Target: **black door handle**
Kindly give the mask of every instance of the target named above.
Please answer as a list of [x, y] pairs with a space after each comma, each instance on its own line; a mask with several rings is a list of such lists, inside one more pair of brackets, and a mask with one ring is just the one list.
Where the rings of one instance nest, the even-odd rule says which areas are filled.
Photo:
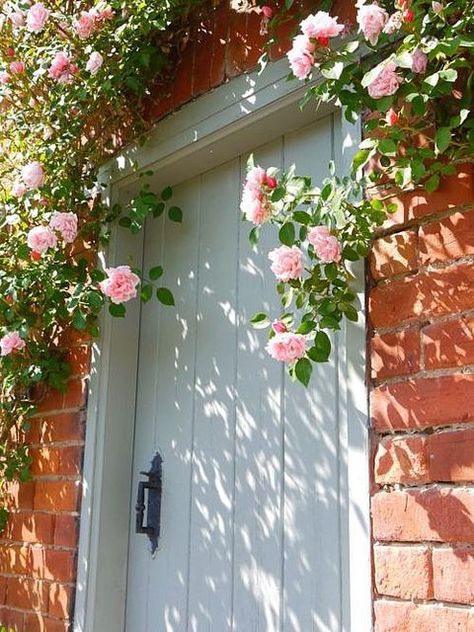
[[[141, 534], [146, 534], [150, 540], [152, 555], [156, 551], [160, 534], [161, 522], [162, 471], [162, 457], [158, 452], [153, 459], [150, 471], [140, 473], [148, 477], [148, 481], [139, 481], [135, 508], [136, 514], [136, 533]], [[147, 489], [148, 495], [147, 502], [145, 502], [145, 493]], [[146, 516], [147, 522], [144, 526], [145, 512], [146, 508]]]

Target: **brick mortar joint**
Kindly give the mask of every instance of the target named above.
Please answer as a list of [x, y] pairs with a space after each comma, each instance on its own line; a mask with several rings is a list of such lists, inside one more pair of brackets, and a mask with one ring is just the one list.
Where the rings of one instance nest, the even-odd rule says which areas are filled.
[[474, 309], [467, 309], [437, 317], [423, 318], [415, 319], [401, 323], [393, 327], [386, 327], [372, 328], [369, 338], [369, 342], [375, 336], [383, 336], [389, 334], [394, 334], [417, 329], [421, 331], [428, 326], [458, 321], [465, 318], [474, 318]]
[[405, 383], [412, 381], [435, 379], [440, 377], [459, 376], [465, 376], [474, 375], [474, 364], [469, 364], [467, 365], [434, 369], [424, 369], [408, 375], [395, 376], [380, 380], [376, 380], [372, 385], [372, 391], [388, 386]]

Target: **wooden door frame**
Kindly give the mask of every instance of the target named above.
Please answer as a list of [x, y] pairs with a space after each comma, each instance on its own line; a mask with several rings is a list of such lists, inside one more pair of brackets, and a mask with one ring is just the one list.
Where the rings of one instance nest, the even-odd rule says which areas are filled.
[[[139, 334], [140, 305], [136, 302], [128, 306], [126, 319], [115, 320], [107, 315], [103, 316], [101, 338], [94, 346], [88, 404], [81, 518], [74, 624], [74, 632], [123, 632], [127, 584], [127, 558], [130, 514], [131, 477]], [[203, 96], [157, 124], [149, 134], [144, 145], [132, 144], [103, 167], [101, 178], [111, 202], [134, 191], [138, 180], [137, 167], [161, 173], [165, 185], [224, 162], [227, 153], [235, 155], [259, 129], [259, 135], [277, 136], [283, 124], [288, 132], [288, 111], [295, 108], [305, 90], [299, 82], [287, 82], [287, 61], [272, 63], [261, 76], [255, 72], [243, 75]], [[349, 323], [343, 333], [345, 339], [338, 362], [341, 386], [340, 416], [341, 420], [341, 449], [351, 474], [339, 482], [347, 492], [348, 503], [341, 526], [344, 544], [349, 543], [340, 554], [350, 574], [349, 594], [343, 594], [344, 632], [367, 632], [372, 629], [369, 494], [368, 407], [365, 380], [365, 322], [363, 317], [358, 324]], [[122, 262], [121, 253], [133, 254], [135, 261], [142, 261], [143, 241], [141, 237], [131, 238], [116, 230], [106, 257], [108, 265]], [[360, 124], [351, 125], [343, 121], [341, 155], [335, 158], [339, 169], [347, 171], [361, 135]], [[363, 265], [356, 267], [360, 305], [365, 305]], [[295, 121], [294, 128], [300, 127], [305, 116], [314, 121], [316, 116], [308, 110]], [[317, 118], [333, 110], [322, 109]]]

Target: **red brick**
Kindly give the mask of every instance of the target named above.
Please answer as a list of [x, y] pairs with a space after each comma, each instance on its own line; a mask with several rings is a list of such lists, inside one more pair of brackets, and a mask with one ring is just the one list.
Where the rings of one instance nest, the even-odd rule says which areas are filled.
[[250, 44], [247, 38], [247, 15], [244, 13], [231, 12], [229, 30], [229, 37], [226, 52], [226, 60], [225, 71], [226, 77], [233, 77], [238, 75], [248, 69], [247, 60], [250, 49]]
[[42, 448], [30, 449], [30, 455], [32, 458], [31, 473], [36, 476], [41, 475], [47, 475], [56, 474], [59, 470], [60, 451], [58, 449], [49, 447], [40, 447]]
[[88, 386], [86, 380], [72, 379], [74, 380], [69, 381], [66, 391], [64, 395], [63, 408], [67, 409], [74, 408], [80, 408], [85, 406], [87, 401], [87, 392]]
[[35, 493], [35, 488], [36, 484], [35, 481], [30, 481], [21, 483], [17, 481], [8, 483], [7, 489], [8, 489], [10, 507], [17, 509], [32, 509]]
[[436, 433], [428, 437], [427, 442], [427, 451], [430, 462], [430, 469], [432, 480], [443, 482], [470, 482], [474, 481], [474, 430], [469, 429], [449, 432]]
[[375, 583], [378, 594], [396, 597], [409, 600], [414, 599], [433, 599], [433, 578], [431, 562], [431, 552], [427, 547], [415, 546], [385, 546], [375, 545], [374, 550]]
[[474, 265], [465, 263], [452, 265], [446, 268], [438, 270], [431, 270], [427, 273], [420, 276], [420, 282], [419, 289], [423, 306], [423, 311], [426, 316], [442, 316], [474, 308]]
[[391, 226], [409, 221], [463, 205], [472, 203], [474, 196], [474, 186], [473, 169], [470, 163], [459, 167], [458, 174], [443, 178], [440, 186], [436, 192], [429, 194], [421, 189], [403, 195], [399, 198], [392, 199], [398, 205], [398, 211], [388, 218], [386, 225]]
[[434, 487], [426, 490], [378, 491], [372, 498], [373, 537], [378, 541], [413, 542], [425, 541], [471, 543], [474, 538], [474, 491], [460, 488], [442, 488]]
[[0, 608], [0, 624], [6, 627], [8, 632], [30, 632], [24, 625], [24, 613], [13, 610], [11, 610], [7, 607], [3, 608]]
[[48, 544], [53, 543], [54, 525], [54, 516], [50, 514], [46, 514], [35, 512], [14, 512], [10, 514], [7, 525], [2, 537], [15, 541], [22, 541], [30, 543], [37, 542]]
[[0, 572], [6, 574], [15, 574], [19, 575], [27, 573], [31, 566], [31, 555], [29, 546], [22, 546], [10, 544], [2, 544], [0, 547]]
[[414, 379], [375, 388], [371, 394], [371, 413], [372, 425], [379, 430], [392, 429], [401, 430], [409, 428], [422, 428], [453, 423], [469, 422], [474, 420], [474, 374], [457, 374], [432, 378]]
[[72, 481], [64, 481], [38, 480], [36, 490], [34, 503], [37, 510], [45, 510], [59, 512], [68, 512], [77, 511], [79, 499], [79, 487], [77, 483]]
[[415, 373], [420, 370], [420, 341], [419, 330], [412, 329], [404, 331], [380, 335], [375, 335], [370, 342], [371, 350], [371, 372], [372, 378], [378, 380]]
[[441, 323], [435, 323], [426, 327], [422, 331], [422, 344], [424, 349], [425, 367], [431, 369], [459, 366], [474, 364], [474, 318], [458, 318], [460, 319]]
[[474, 604], [474, 550], [465, 548], [442, 548], [433, 550], [434, 595], [436, 599], [455, 603]]
[[474, 618], [471, 610], [449, 607], [441, 607], [434, 605], [426, 605], [384, 600], [377, 600], [374, 605], [375, 617], [375, 632], [474, 632]]
[[70, 583], [74, 580], [75, 568], [75, 553], [70, 551], [47, 549], [38, 546], [31, 549], [32, 569], [32, 576], [39, 579], [53, 580], [53, 581]]
[[83, 413], [75, 412], [77, 413], [66, 413], [55, 415], [37, 417], [31, 420], [31, 429], [28, 434], [28, 441], [33, 444], [42, 443], [40, 444], [72, 441], [83, 441], [85, 430], [85, 422]]
[[374, 279], [378, 280], [400, 274], [416, 270], [418, 266], [417, 247], [417, 233], [413, 230], [409, 230], [403, 232], [377, 239], [374, 243], [371, 251], [370, 262], [371, 272]]
[[7, 604], [12, 607], [27, 610], [36, 610], [47, 613], [48, 609], [48, 585], [43, 582], [27, 578], [18, 578], [12, 577], [8, 579], [7, 592]]
[[213, 45], [214, 35], [214, 27], [215, 19], [212, 11], [201, 16], [193, 34], [195, 40], [194, 65], [191, 73], [189, 73], [190, 77], [192, 95], [196, 96], [210, 90], [211, 79], [210, 75], [211, 71], [209, 60]]
[[452, 215], [438, 222], [434, 222], [420, 227], [420, 259], [423, 264], [426, 265], [436, 262], [456, 259], [468, 255], [474, 254], [474, 212], [468, 211], [463, 213], [459, 212]]
[[58, 472], [62, 475], [80, 475], [82, 470], [82, 464], [83, 446], [70, 446], [68, 447], [64, 447], [60, 449], [60, 462]]
[[211, 51], [210, 68], [210, 87], [213, 88], [224, 82], [225, 78], [225, 60], [228, 36], [230, 12], [229, 3], [221, 3], [214, 11], [213, 39]]
[[70, 627], [68, 622], [36, 614], [27, 614], [25, 620], [25, 632], [69, 632]]
[[79, 528], [79, 521], [77, 517], [72, 516], [65, 514], [57, 514], [56, 519], [54, 538], [54, 544], [66, 547], [76, 547], [78, 542]]
[[387, 327], [393, 327], [405, 322], [418, 320], [423, 313], [423, 294], [421, 293], [419, 276], [404, 278], [406, 279], [393, 281], [382, 286], [378, 286], [372, 289], [369, 299], [369, 317], [374, 328]]
[[52, 583], [49, 588], [49, 614], [54, 617], [62, 618], [66, 618], [70, 616], [72, 610], [73, 596], [73, 589], [69, 586], [65, 586], [58, 583]]
[[66, 352], [65, 359], [70, 366], [72, 377], [84, 377], [89, 376], [91, 356], [91, 349], [89, 345], [82, 345], [78, 347], [73, 347]]
[[420, 436], [410, 436], [406, 437], [385, 437], [378, 443], [375, 461], [375, 480], [378, 485], [408, 484], [422, 484], [430, 481], [430, 465], [426, 451], [426, 437]]
[[2, 605], [3, 606], [6, 602], [6, 598], [7, 586], [8, 578], [5, 576], [0, 576], [0, 605]]

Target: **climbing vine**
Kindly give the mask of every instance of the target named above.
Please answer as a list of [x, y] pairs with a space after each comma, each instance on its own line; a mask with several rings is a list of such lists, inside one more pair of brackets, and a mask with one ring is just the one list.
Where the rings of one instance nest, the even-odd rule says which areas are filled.
[[[278, 224], [280, 245], [268, 254], [282, 304], [282, 313], [276, 320], [259, 312], [253, 319], [254, 327], [270, 329], [267, 351], [273, 358], [288, 363], [291, 376], [308, 385], [314, 362], [328, 361], [331, 348], [328, 332], [340, 329], [343, 317], [357, 321], [356, 297], [351, 287], [350, 263], [366, 255], [374, 231], [396, 207], [393, 198], [401, 192], [419, 187], [431, 192], [437, 189], [443, 176], [456, 174], [457, 164], [472, 160], [474, 145], [474, 119], [472, 112], [474, 73], [474, 3], [457, 0], [443, 3], [424, 0], [369, 1], [357, 0], [357, 27], [341, 23], [326, 11], [320, 10], [302, 20], [287, 57], [292, 77], [310, 83], [302, 104], [333, 102], [343, 110], [343, 114], [350, 123], [363, 116], [364, 138], [353, 158], [350, 176], [339, 178], [331, 165], [331, 176], [315, 188], [308, 178], [298, 176], [292, 168], [287, 174], [250, 164], [241, 204], [244, 217], [255, 225], [250, 234], [252, 243], [257, 242], [263, 223]], [[262, 8], [262, 29], [270, 29], [270, 45], [275, 44], [275, 34], [286, 15], [267, 6]], [[288, 0], [285, 5], [288, 10], [293, 3]]]
[[[112, 223], [117, 221], [124, 229], [139, 232], [147, 218], [167, 214], [170, 221], [181, 221], [181, 209], [171, 205], [172, 189], [153, 193], [144, 174], [140, 191], [126, 207], [107, 207], [98, 180], [98, 167], [128, 139], [139, 135], [147, 126], [142, 117], [150, 85], [157, 76], [168, 73], [186, 38], [187, 15], [200, 0], [171, 0], [147, 3], [136, 0], [103, 2], [4, 0], [0, 1], [0, 341], [2, 391], [0, 405], [0, 477], [3, 493], [7, 481], [28, 479], [30, 459], [22, 438], [28, 429], [38, 390], [50, 386], [63, 391], [71, 372], [64, 354], [64, 333], [72, 328], [93, 336], [98, 335], [97, 318], [104, 305], [114, 317], [124, 317], [128, 301], [138, 296], [145, 302], [155, 296], [162, 304], [173, 305], [172, 293], [160, 283], [163, 271], [159, 263], [150, 270], [139, 270], [133, 261], [124, 261], [116, 267], [99, 267], [94, 253], [100, 242], [107, 242]], [[1, 529], [7, 514], [3, 508], [0, 514]]]

